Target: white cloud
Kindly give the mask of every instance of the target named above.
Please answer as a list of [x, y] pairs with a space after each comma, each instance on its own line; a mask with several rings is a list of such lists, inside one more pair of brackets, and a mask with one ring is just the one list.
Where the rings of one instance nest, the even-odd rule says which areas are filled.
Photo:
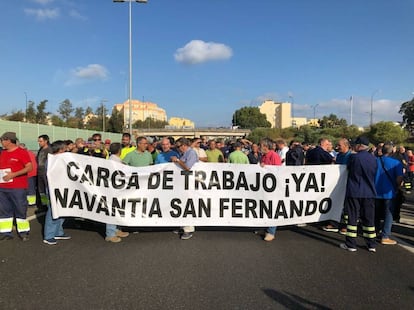
[[77, 77], [87, 79], [106, 79], [108, 74], [108, 73], [107, 69], [103, 66], [98, 64], [91, 64], [86, 67], [77, 67], [74, 71], [74, 75]]
[[55, 19], [59, 17], [60, 15], [60, 11], [58, 8], [50, 9], [33, 9], [27, 8], [23, 10], [28, 16], [34, 16], [39, 20]]
[[[294, 113], [294, 117], [303, 117], [309, 119], [314, 118], [314, 111], [316, 119], [333, 114], [340, 118], [345, 119], [350, 126], [351, 118], [351, 110], [350, 99], [341, 99], [335, 98], [328, 101], [311, 104], [304, 104], [298, 101], [293, 103]], [[389, 121], [398, 122], [402, 121], [402, 115], [398, 113], [402, 102], [386, 99], [373, 100], [372, 109], [373, 124], [383, 121]], [[370, 98], [354, 96], [353, 98], [352, 117], [352, 124], [359, 126], [367, 126], [370, 124], [371, 116], [371, 102]], [[277, 102], [284, 102], [287, 100], [281, 100], [279, 95], [276, 93], [266, 93], [251, 100], [251, 106], [259, 106], [266, 99], [274, 100]], [[244, 106], [248, 106], [249, 100], [239, 101]]]
[[31, 1], [42, 5], [46, 5], [50, 3], [54, 2], [54, 0], [33, 0]]
[[192, 40], [183, 47], [176, 50], [174, 57], [177, 62], [188, 64], [197, 64], [205, 62], [219, 60], [223, 60], [231, 58], [233, 54], [232, 49], [224, 44], [212, 42], [205, 42], [201, 40]]
[[[401, 103], [399, 102], [387, 99], [379, 99], [373, 101], [372, 107], [372, 119], [374, 124], [383, 121], [402, 121], [402, 115], [398, 113]], [[330, 114], [334, 114], [339, 118], [344, 118], [350, 125], [351, 113], [350, 99], [332, 99], [332, 101], [320, 103], [316, 109], [316, 117], [319, 118]], [[353, 97], [352, 118], [352, 124], [360, 126], [369, 126], [371, 119], [371, 102], [369, 98], [361, 97]], [[305, 117], [311, 117], [313, 110], [310, 105], [304, 105], [308, 107], [308, 113], [303, 113]], [[298, 113], [298, 117], [303, 116]]]
[[71, 70], [70, 74], [70, 78], [66, 81], [65, 85], [68, 86], [76, 84], [80, 84], [87, 81], [100, 80], [105, 80], [108, 78], [109, 74], [108, 70], [103, 66], [99, 64], [90, 64], [85, 67], [78, 67], [74, 69]]
[[71, 9], [69, 12], [69, 16], [70, 16], [76, 19], [83, 20], [87, 20], [87, 17], [83, 16], [81, 13], [74, 9]]
[[269, 92], [259, 96], [252, 100], [252, 104], [257, 105], [255, 106], [259, 106], [266, 100], [273, 100], [277, 102], [281, 101], [280, 100], [280, 96], [276, 93]]

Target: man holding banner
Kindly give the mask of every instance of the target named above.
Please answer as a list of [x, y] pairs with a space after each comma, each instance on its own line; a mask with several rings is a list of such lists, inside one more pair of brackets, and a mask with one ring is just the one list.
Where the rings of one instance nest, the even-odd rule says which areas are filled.
[[[282, 165], [282, 162], [280, 156], [272, 149], [273, 145], [273, 141], [267, 138], [262, 140], [261, 139], [260, 145], [261, 151], [263, 155], [262, 154], [261, 165], [262, 167], [266, 165], [274, 165], [278, 166]], [[271, 226], [273, 227], [268, 227], [265, 234], [264, 241], [265, 241], [269, 242], [274, 240], [277, 227], [275, 226]]]
[[[171, 156], [171, 161], [175, 163], [183, 169], [187, 171], [191, 170], [192, 166], [198, 161], [198, 156], [196, 152], [190, 147], [190, 142], [188, 139], [181, 137], [176, 142], [176, 149], [181, 153], [181, 157], [179, 158], [175, 156]], [[183, 226], [183, 232], [180, 237], [181, 240], [186, 240], [191, 239], [195, 230], [194, 226]]]
[[162, 152], [158, 153], [158, 154], [155, 160], [155, 164], [158, 164], [171, 162], [171, 157], [174, 156], [178, 158], [179, 156], [179, 154], [175, 151], [171, 149], [171, 144], [170, 139], [166, 138], [164, 138], [161, 140], [161, 144]]
[[147, 138], [143, 136], [141, 136], [137, 138], [137, 147], [135, 150], [128, 153], [123, 160], [124, 163], [130, 166], [139, 167], [148, 166], [153, 164], [153, 161], [151, 153], [147, 151], [148, 142]]

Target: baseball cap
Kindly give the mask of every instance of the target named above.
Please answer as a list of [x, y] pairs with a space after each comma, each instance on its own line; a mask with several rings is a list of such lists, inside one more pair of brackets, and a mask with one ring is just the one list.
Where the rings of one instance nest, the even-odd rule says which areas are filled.
[[363, 136], [359, 136], [359, 138], [358, 136], [354, 142], [355, 146], [357, 144], [366, 145], [364, 146], [369, 146], [369, 139], [367, 137]]

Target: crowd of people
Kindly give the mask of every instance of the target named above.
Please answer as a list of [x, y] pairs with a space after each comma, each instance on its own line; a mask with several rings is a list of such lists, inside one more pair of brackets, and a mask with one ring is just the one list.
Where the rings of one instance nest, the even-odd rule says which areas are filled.
[[[43, 242], [49, 245], [56, 245], [57, 241], [71, 239], [63, 230], [64, 218], [53, 219], [48, 197], [47, 166], [48, 154], [58, 155], [65, 152], [71, 152], [87, 156], [103, 158], [136, 167], [172, 162], [182, 169], [190, 170], [197, 161], [219, 163], [273, 165], [279, 166], [318, 165], [327, 165], [334, 164], [347, 165], [348, 171], [347, 187], [341, 221], [325, 223], [322, 229], [331, 232], [339, 232], [345, 235], [345, 242], [340, 244], [341, 248], [354, 253], [357, 249], [356, 242], [359, 224], [362, 228], [362, 235], [370, 252], [376, 252], [377, 236], [380, 243], [386, 245], [393, 245], [397, 242], [391, 238], [392, 221], [399, 221], [399, 208], [402, 202], [402, 188], [404, 183], [409, 190], [414, 171], [414, 156], [412, 151], [388, 142], [372, 146], [367, 138], [362, 136], [353, 141], [343, 138], [339, 139], [335, 144], [327, 138], [321, 138], [316, 146], [293, 139], [289, 144], [283, 139], [273, 140], [265, 137], [257, 143], [244, 139], [230, 140], [199, 138], [190, 139], [183, 137], [176, 139], [169, 137], [159, 138], [140, 136], [133, 140], [129, 133], [123, 133], [120, 142], [103, 141], [101, 133], [96, 133], [86, 141], [80, 137], [75, 140], [58, 140], [50, 143], [48, 135], [40, 135], [38, 139], [39, 149], [36, 156], [21, 143], [14, 132], [6, 132], [0, 137], [2, 148], [0, 155], [0, 240], [9, 240], [13, 238], [12, 229], [15, 224], [19, 238], [24, 241], [29, 239], [30, 225], [26, 218], [27, 206], [36, 206], [47, 210], [45, 220]], [[130, 234], [111, 224], [106, 224], [106, 241], [116, 243]], [[195, 226], [186, 226], [177, 231], [183, 241], [191, 239], [195, 231]], [[275, 239], [276, 227], [267, 227], [263, 240], [269, 242]]]

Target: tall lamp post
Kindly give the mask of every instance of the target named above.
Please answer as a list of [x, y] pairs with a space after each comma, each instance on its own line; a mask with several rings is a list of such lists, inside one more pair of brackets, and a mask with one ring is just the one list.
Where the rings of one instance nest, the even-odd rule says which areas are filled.
[[106, 99], [102, 99], [101, 101], [102, 113], [102, 131], [105, 132], [105, 122], [106, 120], [105, 109], [106, 111], [104, 103], [108, 101]]
[[315, 123], [316, 126], [316, 120], [315, 122], [316, 118], [316, 108], [320, 105], [318, 104], [314, 105], [310, 107], [313, 109], [313, 119]]
[[27, 116], [28, 104], [27, 93], [25, 92], [24, 91], [25, 97], [26, 108], [25, 113], [25, 122], [27, 122]]
[[113, 2], [129, 2], [129, 96], [128, 100], [129, 110], [129, 120], [128, 122], [129, 132], [132, 137], [132, 105], [131, 101], [132, 97], [132, 2], [143, 3], [147, 3], [147, 0], [113, 0]]
[[374, 125], [373, 124], [373, 101], [374, 95], [378, 93], [380, 90], [378, 89], [374, 91], [371, 96], [370, 103], [370, 126]]

